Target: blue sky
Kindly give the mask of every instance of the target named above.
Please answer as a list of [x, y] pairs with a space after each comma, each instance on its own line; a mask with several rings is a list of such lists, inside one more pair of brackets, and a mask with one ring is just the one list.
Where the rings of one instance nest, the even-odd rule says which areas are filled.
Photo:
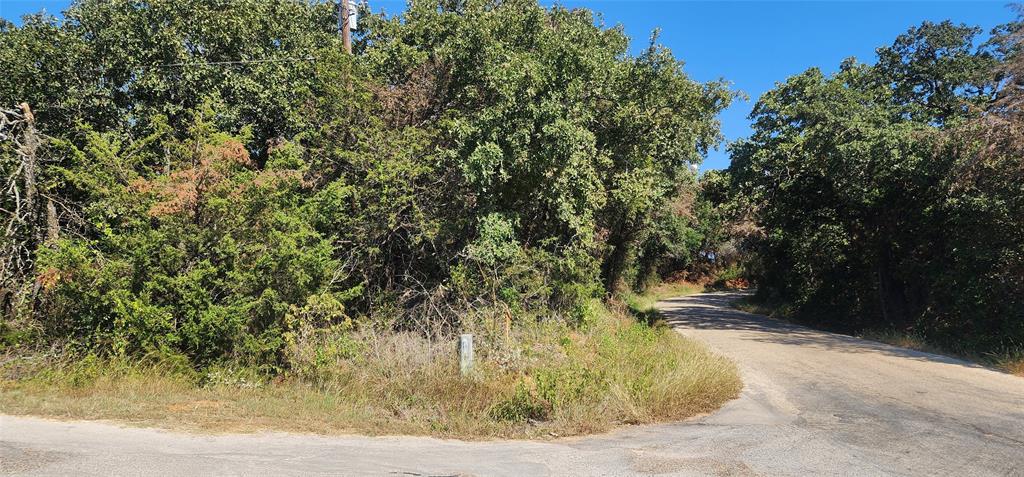
[[[990, 29], [1015, 18], [1005, 1], [909, 1], [905, 2], [823, 1], [818, 2], [639, 0], [564, 0], [559, 3], [568, 7], [585, 7], [601, 13], [607, 25], [622, 24], [633, 41], [634, 50], [643, 49], [653, 28], [661, 28], [660, 41], [686, 62], [686, 72], [696, 80], [706, 81], [724, 78], [751, 97], [749, 101], [739, 101], [721, 115], [723, 131], [729, 141], [749, 135], [749, 122], [746, 118], [758, 96], [786, 78], [814, 66], [833, 72], [844, 58], [854, 56], [865, 62], [874, 62], [874, 49], [891, 43], [896, 36], [925, 20], [940, 21], [946, 19]], [[66, 0], [0, 0], [0, 16], [16, 21], [23, 14], [45, 9], [56, 14], [70, 3]], [[711, 153], [703, 168], [723, 168], [728, 166], [728, 156], [723, 148]], [[401, 0], [370, 0], [371, 7], [393, 13], [401, 10], [405, 2]]]

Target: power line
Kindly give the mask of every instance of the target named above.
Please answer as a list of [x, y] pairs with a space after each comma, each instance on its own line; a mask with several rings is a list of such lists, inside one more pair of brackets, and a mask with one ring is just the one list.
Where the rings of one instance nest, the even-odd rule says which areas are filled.
[[263, 63], [279, 63], [292, 62], [313, 61], [318, 58], [312, 55], [304, 57], [294, 57], [271, 59], [241, 60], [208, 62], [188, 62], [172, 63], [156, 65], [143, 65], [139, 67], [146, 68], [183, 67], [202, 66], [240, 65], [244, 64]]

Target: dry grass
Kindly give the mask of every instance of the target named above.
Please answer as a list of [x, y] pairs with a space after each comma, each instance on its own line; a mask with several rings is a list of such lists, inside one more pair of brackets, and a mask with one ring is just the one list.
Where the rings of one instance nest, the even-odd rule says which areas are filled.
[[769, 307], [760, 304], [750, 299], [750, 297], [746, 297], [732, 302], [732, 307], [741, 311], [748, 313], [766, 316], [772, 316], [775, 312], [775, 310]]
[[318, 433], [408, 434], [466, 438], [542, 438], [602, 432], [619, 425], [677, 420], [713, 410], [739, 393], [740, 383], [733, 364], [671, 330], [640, 324], [595, 302], [588, 326], [570, 327], [558, 322], [518, 323], [506, 333], [503, 319], [474, 321], [479, 363], [472, 377], [458, 375], [454, 342], [432, 342], [412, 334], [361, 332], [324, 334], [301, 343], [291, 352], [298, 365], [287, 376], [267, 381], [247, 369], [217, 368], [202, 373], [175, 371], [162, 364], [130, 364], [123, 360], [52, 361], [33, 366], [4, 365], [5, 380], [0, 382], [0, 412], [64, 418], [113, 420], [135, 425], [213, 432], [273, 430]]
[[746, 296], [735, 301], [730, 305], [736, 309], [748, 313], [760, 315], [774, 319], [789, 322], [795, 322], [792, 318], [790, 309], [784, 306], [778, 307], [769, 305], [758, 300], [753, 296]]
[[632, 295], [638, 305], [642, 308], [651, 308], [657, 302], [664, 299], [685, 295], [689, 295], [702, 292], [706, 289], [704, 285], [683, 281], [676, 282], [666, 282], [655, 285], [651, 287], [642, 294], [638, 295]]
[[1000, 361], [999, 366], [1008, 372], [1017, 376], [1024, 377], [1024, 356], [1017, 356], [1013, 357], [1008, 357]]
[[867, 331], [858, 336], [864, 339], [880, 342], [904, 348], [936, 354], [947, 354], [949, 353], [932, 345], [926, 341], [923, 337], [916, 334], [892, 331]]
[[965, 360], [984, 364], [1014, 375], [1024, 377], [1024, 355], [1020, 352], [1009, 352], [987, 355], [982, 355], [959, 353], [935, 345], [929, 342], [922, 336], [911, 333], [893, 331], [870, 331], [862, 333], [860, 337], [867, 339], [905, 348], [935, 354], [951, 356]]
[[[890, 330], [869, 330], [859, 334], [858, 337], [909, 349], [936, 354], [949, 356], [986, 365], [1014, 375], [1024, 377], [1024, 351], [1018, 350], [1008, 350], [1001, 353], [995, 353], [983, 355], [958, 352], [935, 345], [919, 334]], [[783, 308], [774, 308], [758, 302], [751, 297], [747, 297], [736, 301], [731, 305], [735, 308], [745, 312], [767, 316], [780, 320], [790, 321], [788, 311]]]

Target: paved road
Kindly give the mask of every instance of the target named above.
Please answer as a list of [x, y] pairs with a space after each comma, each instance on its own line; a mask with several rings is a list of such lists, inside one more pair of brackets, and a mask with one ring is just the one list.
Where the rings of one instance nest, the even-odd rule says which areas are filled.
[[973, 475], [1024, 476], [1024, 380], [960, 361], [775, 322], [728, 308], [735, 294], [711, 293], [662, 301], [661, 308], [682, 333], [704, 341], [739, 364], [746, 385], [742, 396], [712, 415], [685, 423], [627, 428], [607, 435], [547, 442], [463, 442], [421, 438], [318, 437], [278, 434], [227, 436], [195, 436], [148, 429], [127, 429], [101, 423], [67, 422], [0, 416], [0, 472], [31, 475], [372, 475], [424, 476], [631, 475], [858, 475]]

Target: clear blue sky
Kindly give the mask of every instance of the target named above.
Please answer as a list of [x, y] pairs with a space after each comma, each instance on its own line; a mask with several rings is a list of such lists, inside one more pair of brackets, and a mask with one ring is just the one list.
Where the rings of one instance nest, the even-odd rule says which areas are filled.
[[[743, 2], [710, 1], [563, 0], [559, 3], [568, 7], [584, 7], [601, 12], [607, 25], [622, 24], [633, 41], [634, 50], [643, 49], [653, 28], [661, 28], [660, 41], [686, 62], [686, 71], [695, 79], [705, 81], [724, 78], [751, 97], [750, 101], [740, 101], [722, 114], [723, 132], [730, 141], [750, 134], [747, 117], [758, 96], [778, 82], [813, 65], [828, 71], [834, 71], [845, 57], [854, 56], [865, 62], [874, 62], [874, 48], [891, 43], [896, 36], [924, 20], [940, 21], [946, 19], [983, 27], [986, 31], [1014, 18], [1005, 0], [991, 1], [892, 2], [836, 1], [801, 2], [752, 1]], [[0, 0], [0, 16], [16, 21], [23, 14], [43, 9], [56, 14], [69, 4], [69, 0]], [[393, 13], [400, 11], [406, 3], [402, 0], [370, 0], [371, 7]], [[728, 166], [728, 157], [723, 149], [711, 153], [703, 168], [723, 168]]]

